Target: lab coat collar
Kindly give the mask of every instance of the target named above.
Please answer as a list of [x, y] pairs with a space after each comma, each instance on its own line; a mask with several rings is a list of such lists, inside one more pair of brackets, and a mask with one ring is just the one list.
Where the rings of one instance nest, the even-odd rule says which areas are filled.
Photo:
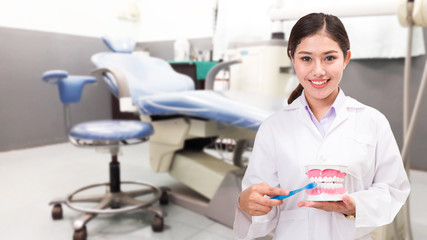
[[355, 109], [361, 109], [366, 107], [366, 105], [364, 105], [356, 100], [352, 98], [347, 96], [344, 102], [342, 107], [338, 110], [337, 115], [331, 126], [326, 134], [326, 136], [345, 121], [349, 116], [350, 115], [350, 111], [348, 110]]
[[[337, 115], [334, 121], [328, 131], [326, 135], [327, 135], [348, 118], [350, 109], [361, 109], [367, 106], [350, 97], [344, 95], [345, 99], [342, 105], [337, 111]], [[305, 109], [303, 102], [300, 98], [304, 96], [300, 96], [300, 97], [294, 100], [291, 104], [284, 107], [282, 111], [291, 111], [296, 110], [298, 111], [297, 115], [303, 122], [314, 129], [315, 127]], [[319, 135], [320, 137], [320, 132]]]
[[[337, 116], [341, 109], [342, 110], [346, 111], [349, 109], [365, 108], [367, 106], [363, 104], [352, 98], [348, 96], [345, 96], [345, 95], [341, 88], [340, 90], [345, 98], [345, 100], [342, 106], [337, 109]], [[303, 97], [304, 96], [300, 96], [291, 103], [283, 108], [284, 111], [289, 111], [301, 108], [304, 108], [304, 106], [301, 100], [299, 99]]]

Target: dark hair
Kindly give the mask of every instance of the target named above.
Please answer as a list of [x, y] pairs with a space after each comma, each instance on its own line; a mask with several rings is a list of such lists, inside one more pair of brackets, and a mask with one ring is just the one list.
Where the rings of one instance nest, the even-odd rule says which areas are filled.
[[[291, 31], [288, 43], [287, 55], [292, 59], [294, 56], [296, 48], [301, 42], [303, 38], [310, 36], [319, 32], [323, 30], [337, 43], [343, 52], [345, 59], [347, 56], [347, 52], [350, 48], [350, 44], [348, 36], [344, 26], [338, 17], [322, 13], [311, 13], [299, 19], [293, 27]], [[303, 88], [300, 83], [294, 91], [293, 91], [288, 99], [288, 104], [292, 103], [292, 102], [302, 94]]]

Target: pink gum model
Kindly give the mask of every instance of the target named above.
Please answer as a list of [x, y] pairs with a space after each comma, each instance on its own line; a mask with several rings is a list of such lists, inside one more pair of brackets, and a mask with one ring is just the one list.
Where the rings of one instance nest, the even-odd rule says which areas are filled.
[[347, 167], [340, 165], [311, 165], [306, 167], [306, 173], [309, 178], [311, 182], [315, 182], [318, 184], [316, 188], [305, 191], [308, 201], [338, 201], [342, 200], [342, 196], [346, 194], [348, 190], [343, 186], [344, 179], [347, 174]]

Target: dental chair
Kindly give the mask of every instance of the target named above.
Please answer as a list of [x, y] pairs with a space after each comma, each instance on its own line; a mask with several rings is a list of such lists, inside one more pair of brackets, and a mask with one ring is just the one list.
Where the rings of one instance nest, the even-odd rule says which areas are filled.
[[[191, 78], [175, 72], [167, 62], [159, 58], [119, 53], [104, 52], [93, 55], [91, 59], [96, 68], [92, 73], [99, 81], [106, 81], [112, 92], [118, 93], [121, 111], [137, 112], [141, 120], [149, 123], [154, 127], [154, 132], [149, 141], [150, 163], [153, 170], [157, 172], [167, 172], [186, 187], [173, 188], [168, 194], [172, 202], [209, 217], [223, 224], [231, 227], [234, 219], [234, 209], [237, 198], [241, 191], [241, 181], [245, 168], [223, 160], [214, 154], [205, 151], [205, 147], [213, 142], [219, 137], [237, 139], [254, 139], [257, 130], [261, 122], [271, 114], [282, 106], [283, 102], [282, 98], [255, 93], [234, 91], [220, 92], [201, 90], [194, 90], [194, 84]], [[242, 156], [242, 151], [235, 151], [235, 160]]]
[[[70, 104], [78, 103], [80, 100], [83, 88], [85, 84], [91, 84], [96, 82], [96, 78], [89, 76], [70, 76], [66, 71], [58, 70], [52, 70], [44, 73], [42, 78], [46, 83], [57, 84], [61, 101], [64, 105], [66, 123], [68, 135], [71, 143], [79, 147], [86, 147], [100, 149], [104, 151], [108, 151], [111, 155], [111, 160], [109, 164], [109, 182], [89, 185], [78, 189], [64, 198], [51, 201], [48, 205], [53, 205], [52, 216], [54, 220], [63, 219], [62, 203], [74, 210], [85, 213], [80, 219], [74, 221], [73, 227], [74, 229], [73, 240], [85, 240], [87, 236], [86, 224], [92, 219], [99, 214], [115, 214], [144, 209], [155, 213], [152, 223], [152, 227], [153, 231], [158, 232], [163, 230], [166, 213], [159, 208], [152, 205], [159, 200], [161, 204], [168, 204], [168, 196], [163, 188], [162, 189], [147, 183], [132, 181], [121, 181], [120, 176], [120, 163], [118, 159], [119, 150], [122, 146], [141, 143], [146, 141], [153, 132], [153, 128], [151, 124], [135, 120], [109, 120], [91, 121], [78, 124], [74, 126], [70, 129], [68, 109]], [[122, 185], [132, 186], [131, 190], [127, 191], [122, 190]], [[94, 194], [94, 190], [101, 190], [105, 187], [105, 192], [98, 193]], [[136, 197], [143, 196], [143, 199]], [[92, 203], [89, 208], [88, 203]]]

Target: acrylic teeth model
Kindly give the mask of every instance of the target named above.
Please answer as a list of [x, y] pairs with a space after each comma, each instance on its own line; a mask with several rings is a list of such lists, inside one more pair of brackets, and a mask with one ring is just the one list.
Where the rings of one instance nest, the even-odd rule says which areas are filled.
[[314, 182], [317, 183], [317, 187], [313, 189], [306, 190], [306, 201], [341, 201], [343, 196], [347, 193], [347, 189], [344, 186], [344, 181], [347, 174], [347, 167], [342, 165], [310, 165], [306, 167], [306, 173], [309, 178], [310, 182]]

